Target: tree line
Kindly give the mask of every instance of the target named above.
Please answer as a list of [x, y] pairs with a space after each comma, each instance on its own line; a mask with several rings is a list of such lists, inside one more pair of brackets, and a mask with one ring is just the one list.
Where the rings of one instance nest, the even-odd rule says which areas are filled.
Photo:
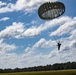
[[37, 66], [25, 68], [20, 68], [10, 69], [12, 68], [4, 69], [0, 69], [0, 73], [6, 73], [19, 72], [25, 72], [38, 71], [43, 71], [56, 70], [61, 70], [72, 69], [76, 69], [76, 62], [69, 62], [65, 63], [56, 63], [52, 65], [50, 64], [51, 65], [41, 66]]

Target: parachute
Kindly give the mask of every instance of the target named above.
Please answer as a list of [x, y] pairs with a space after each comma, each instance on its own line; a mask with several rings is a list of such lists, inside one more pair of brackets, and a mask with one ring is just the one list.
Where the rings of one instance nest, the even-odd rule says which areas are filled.
[[39, 7], [38, 12], [39, 17], [44, 20], [48, 20], [56, 18], [62, 15], [65, 11], [65, 5], [63, 3], [56, 1], [58, 2], [46, 2]]

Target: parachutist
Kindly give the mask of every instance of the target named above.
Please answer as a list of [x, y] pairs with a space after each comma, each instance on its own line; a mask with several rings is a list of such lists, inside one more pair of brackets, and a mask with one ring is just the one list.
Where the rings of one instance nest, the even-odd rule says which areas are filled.
[[53, 37], [57, 44], [58, 48], [58, 50], [60, 50], [61, 44], [59, 40], [58, 42], [54, 36]]
[[58, 49], [59, 50], [60, 50], [61, 44], [60, 42], [57, 43]]

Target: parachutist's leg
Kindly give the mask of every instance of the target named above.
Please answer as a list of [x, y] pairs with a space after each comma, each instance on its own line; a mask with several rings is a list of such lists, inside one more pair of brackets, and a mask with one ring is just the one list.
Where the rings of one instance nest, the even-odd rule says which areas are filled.
[[60, 46], [58, 46], [58, 50], [60, 50]]

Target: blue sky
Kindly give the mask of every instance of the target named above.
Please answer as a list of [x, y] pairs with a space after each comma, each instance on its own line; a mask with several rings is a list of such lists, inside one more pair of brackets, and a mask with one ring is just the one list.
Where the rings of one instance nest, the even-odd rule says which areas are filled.
[[[58, 63], [62, 63], [70, 61], [76, 61], [76, 11], [75, 7], [76, 3], [76, 0], [0, 0], [0, 68], [14, 68], [19, 67], [19, 68], [35, 66], [51, 64]], [[66, 7], [65, 13], [61, 16], [55, 19], [51, 20], [43, 20], [39, 18], [38, 13], [38, 7], [45, 2], [47, 2], [48, 1], [52, 2], [55, 1], [59, 1], [64, 3]], [[55, 40], [56, 39], [57, 41], [60, 40], [62, 44], [61, 49], [59, 52], [57, 49], [57, 44]], [[55, 36], [55, 39], [52, 37]]]

